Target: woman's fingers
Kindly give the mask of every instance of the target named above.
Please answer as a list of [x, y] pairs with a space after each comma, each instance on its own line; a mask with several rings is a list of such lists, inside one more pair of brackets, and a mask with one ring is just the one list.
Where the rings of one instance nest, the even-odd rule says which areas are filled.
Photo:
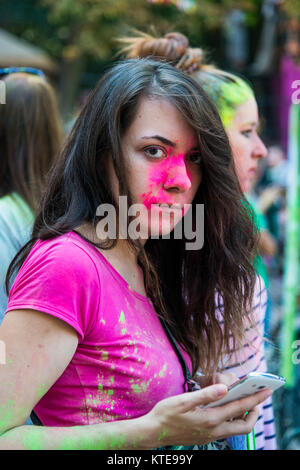
[[213, 408], [220, 410], [221, 414], [220, 415], [222, 421], [225, 421], [243, 416], [247, 411], [248, 413], [252, 410], [260, 403], [266, 400], [272, 393], [270, 390], [264, 390], [254, 394], [248, 397], [243, 398], [239, 400], [236, 400], [232, 402], [222, 406]]
[[227, 386], [223, 384], [215, 384], [195, 392], [182, 394], [165, 399], [160, 402], [153, 408], [154, 420], [156, 426], [160, 429], [168, 430], [168, 438], [164, 445], [172, 445], [177, 438], [186, 445], [207, 443], [213, 440], [220, 439], [230, 436], [246, 434], [250, 433], [258, 417], [259, 412], [257, 405], [265, 400], [272, 392], [268, 390], [264, 390], [248, 397], [223, 405], [210, 408], [204, 406], [219, 399], [226, 395], [227, 391]]
[[208, 376], [197, 374], [196, 375], [195, 380], [200, 384], [201, 388], [202, 388], [215, 384], [220, 384], [218, 383], [224, 384], [227, 386], [229, 386], [238, 380], [238, 378], [234, 373], [228, 372], [224, 372], [220, 373], [217, 373], [213, 376]]
[[217, 384], [217, 383], [221, 383], [227, 385], [228, 387], [238, 380], [238, 378], [235, 373], [229, 372], [223, 372], [221, 373], [216, 373], [213, 384], [214, 383]]
[[179, 412], [184, 413], [192, 410], [198, 406], [202, 406], [215, 401], [223, 397], [227, 393], [227, 389], [226, 385], [222, 384], [215, 384], [195, 392], [182, 394], [183, 395], [172, 397], [175, 399], [174, 404], [176, 400], [179, 408]]
[[[221, 398], [227, 394], [227, 386], [224, 384], [215, 384], [195, 392], [183, 394], [182, 395], [173, 397], [169, 399], [169, 404], [177, 406], [180, 413], [185, 413], [192, 410], [196, 407], [200, 406], [204, 406]], [[215, 411], [218, 410], [218, 415], [220, 418], [220, 422], [241, 416], [247, 411], [251, 410], [270, 396], [272, 392], [268, 390], [264, 390], [248, 397], [214, 408]]]
[[238, 380], [238, 377], [232, 372], [218, 372], [213, 376], [196, 374], [196, 376], [195, 380], [199, 383], [201, 388], [208, 387], [209, 385], [218, 384], [224, 384], [228, 387]]
[[250, 410], [244, 418], [234, 419], [230, 421], [220, 424], [219, 431], [222, 436], [225, 437], [238, 435], [249, 434], [253, 428], [258, 418], [259, 412], [258, 407], [253, 408], [255, 409]]

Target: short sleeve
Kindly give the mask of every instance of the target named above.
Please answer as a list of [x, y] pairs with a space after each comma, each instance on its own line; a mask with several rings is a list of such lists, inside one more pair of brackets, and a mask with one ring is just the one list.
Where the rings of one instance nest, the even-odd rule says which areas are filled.
[[26, 309], [34, 309], [56, 317], [66, 322], [76, 330], [81, 341], [89, 334], [97, 320], [98, 308], [100, 297], [100, 284], [97, 270], [89, 253], [70, 239], [62, 236], [51, 240], [43, 241], [37, 241], [21, 268], [10, 291], [6, 313], [11, 310]]

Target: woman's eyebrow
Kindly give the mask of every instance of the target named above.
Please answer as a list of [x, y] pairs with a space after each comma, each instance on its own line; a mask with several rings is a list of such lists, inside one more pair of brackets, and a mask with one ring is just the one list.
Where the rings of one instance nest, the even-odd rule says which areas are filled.
[[173, 142], [166, 138], [159, 135], [155, 135], [151, 136], [143, 136], [142, 139], [155, 139], [159, 140], [166, 145], [167, 145], [171, 146], [175, 148], [176, 147], [176, 143]]
[[243, 125], [246, 126], [250, 126], [252, 127], [259, 126], [260, 122], [258, 121], [253, 121], [251, 122], [244, 122]]

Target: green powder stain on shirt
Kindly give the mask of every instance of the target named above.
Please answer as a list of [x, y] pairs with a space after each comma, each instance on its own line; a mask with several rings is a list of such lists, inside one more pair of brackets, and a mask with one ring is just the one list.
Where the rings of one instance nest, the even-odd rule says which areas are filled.
[[142, 392], [142, 388], [137, 384], [133, 384], [131, 387], [134, 392], [136, 393], [140, 393]]
[[165, 372], [167, 367], [167, 364], [164, 364], [163, 368], [161, 369], [159, 373], [159, 377], [164, 377]]
[[151, 382], [151, 378], [150, 380], [148, 383], [144, 382], [141, 383], [141, 387], [144, 392], [146, 392], [148, 388], [150, 382]]
[[121, 313], [118, 321], [120, 321], [118, 322], [124, 324], [125, 322], [125, 316], [123, 311], [121, 311]]
[[[118, 321], [123, 325], [125, 325], [125, 316], [123, 310], [122, 310]], [[121, 333], [123, 336], [126, 332], [126, 328], [124, 326], [121, 331]]]

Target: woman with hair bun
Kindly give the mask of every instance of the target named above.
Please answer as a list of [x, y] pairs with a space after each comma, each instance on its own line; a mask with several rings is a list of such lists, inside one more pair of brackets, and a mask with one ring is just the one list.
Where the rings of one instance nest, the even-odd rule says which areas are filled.
[[[235, 170], [242, 192], [246, 193], [250, 188], [257, 169], [258, 161], [266, 156], [266, 148], [257, 133], [259, 124], [258, 110], [254, 92], [246, 81], [237, 76], [219, 69], [213, 65], [206, 63], [204, 50], [197, 48], [191, 48], [187, 39], [183, 34], [176, 32], [171, 32], [160, 38], [155, 38], [148, 34], [140, 33], [135, 37], [118, 38], [123, 47], [120, 52], [128, 58], [135, 58], [150, 57], [157, 60], [167, 61], [194, 79], [205, 91], [217, 108], [230, 142]], [[239, 378], [252, 371], [266, 371], [266, 363], [264, 355], [264, 328], [267, 293], [263, 280], [258, 277], [253, 304], [253, 311], [255, 315], [254, 325], [244, 324], [249, 339], [236, 350], [227, 356], [227, 363], [224, 370], [234, 372]], [[271, 397], [268, 402], [264, 403], [260, 408], [260, 415], [255, 426], [256, 444], [257, 449], [276, 449], [276, 437]], [[247, 200], [245, 204], [258, 230], [255, 214]], [[260, 274], [259, 266], [261, 262], [260, 257], [256, 256], [254, 263], [257, 273]], [[208, 223], [211, 213], [210, 209], [206, 206], [204, 210], [206, 214], [205, 223]], [[203, 165], [203, 179], [210, 163], [206, 161]], [[221, 305], [219, 313], [222, 326], [224, 312]], [[220, 199], [223, 191], [220, 187]]]

